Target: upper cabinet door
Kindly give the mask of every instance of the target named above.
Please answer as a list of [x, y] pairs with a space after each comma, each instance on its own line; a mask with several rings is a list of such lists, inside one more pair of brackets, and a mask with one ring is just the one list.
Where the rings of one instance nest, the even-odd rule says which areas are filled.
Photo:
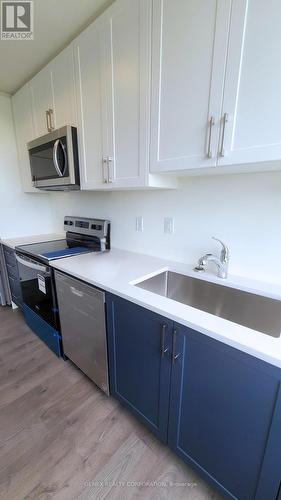
[[35, 136], [38, 137], [47, 133], [53, 128], [55, 128], [54, 119], [54, 103], [51, 68], [49, 64], [38, 73], [30, 82], [31, 93], [35, 131]]
[[114, 187], [144, 186], [148, 175], [148, 152], [150, 65], [151, 9], [151, 0], [118, 0], [105, 13], [104, 17], [105, 27], [105, 41], [104, 64], [107, 97], [106, 106], [107, 132], [105, 138], [105, 150], [108, 157], [108, 179]]
[[153, 0], [153, 41], [152, 64], [152, 102], [150, 170], [154, 172], [183, 170], [216, 165], [226, 56], [230, 14], [231, 0]]
[[18, 155], [18, 160], [20, 173], [23, 189], [26, 192], [36, 192], [38, 193], [43, 192], [33, 187], [32, 183], [29, 157], [27, 147], [27, 143], [34, 138], [34, 134], [35, 136], [31, 104], [30, 84], [28, 83], [20, 89], [12, 98], [13, 115], [16, 135]]
[[103, 163], [103, 129], [104, 123], [103, 116], [104, 100], [104, 83], [101, 70], [101, 49], [103, 42], [103, 32], [99, 18], [85, 30], [74, 42], [75, 69], [77, 98], [79, 155], [81, 184], [81, 189], [97, 189], [105, 185], [104, 182], [106, 174], [107, 161]]
[[55, 122], [56, 128], [62, 127], [66, 125], [71, 125], [76, 126], [77, 122], [76, 113], [75, 88], [74, 71], [73, 45], [70, 45], [64, 50], [52, 61], [51, 66], [52, 80], [54, 100], [54, 106]]
[[73, 45], [70, 45], [64, 50], [32, 79], [30, 83], [32, 97], [33, 111], [35, 130], [35, 138], [43, 135], [57, 128], [67, 125], [76, 125], [77, 120], [76, 115], [75, 85], [74, 70]]
[[280, 69], [281, 35], [280, 23], [281, 15], [281, 0], [234, 0], [230, 32], [229, 48], [223, 108], [223, 116], [226, 112], [228, 120], [222, 127], [222, 132], [219, 161], [221, 165], [237, 164], [277, 160], [281, 159], [281, 112], [281, 73]]

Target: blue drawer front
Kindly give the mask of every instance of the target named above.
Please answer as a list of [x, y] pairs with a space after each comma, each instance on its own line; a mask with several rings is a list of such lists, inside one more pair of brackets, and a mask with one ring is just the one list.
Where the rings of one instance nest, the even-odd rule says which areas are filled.
[[23, 306], [23, 310], [26, 321], [28, 325], [32, 330], [40, 339], [46, 343], [46, 344], [58, 357], [62, 356], [61, 339], [59, 333], [35, 313], [25, 304]]

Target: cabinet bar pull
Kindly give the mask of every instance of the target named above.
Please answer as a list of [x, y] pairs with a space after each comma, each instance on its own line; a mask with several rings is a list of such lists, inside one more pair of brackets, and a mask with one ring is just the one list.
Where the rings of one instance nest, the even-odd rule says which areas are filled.
[[46, 121], [47, 131], [50, 132], [50, 124], [49, 120], [50, 116], [49, 114], [49, 110], [47, 110], [46, 113]]
[[213, 127], [215, 124], [215, 120], [213, 116], [212, 116], [209, 121], [209, 132], [208, 147], [207, 156], [210, 160], [213, 157], [211, 148], [212, 136], [212, 131]]
[[165, 324], [162, 325], [161, 340], [161, 357], [163, 358], [165, 354], [168, 350], [168, 348], [165, 348], [165, 336], [167, 325]]
[[53, 122], [53, 109], [50, 108], [49, 111], [50, 127], [50, 131], [54, 130], [55, 128]]
[[223, 123], [222, 136], [220, 152], [219, 153], [221, 157], [224, 157], [225, 155], [224, 145], [225, 137], [226, 124], [227, 124], [229, 117], [228, 113], [224, 113], [223, 118]]
[[176, 345], [177, 335], [177, 331], [178, 330], [174, 329], [173, 334], [172, 352], [172, 362], [174, 365], [176, 361], [180, 355], [179, 352], [177, 355], [176, 352]]
[[113, 177], [111, 169], [112, 167], [113, 162], [113, 158], [109, 156], [107, 157], [108, 167], [108, 183], [112, 183], [113, 181]]
[[103, 181], [104, 183], [108, 183], [108, 163], [107, 158], [108, 157], [104, 156], [102, 158], [102, 163], [103, 177]]

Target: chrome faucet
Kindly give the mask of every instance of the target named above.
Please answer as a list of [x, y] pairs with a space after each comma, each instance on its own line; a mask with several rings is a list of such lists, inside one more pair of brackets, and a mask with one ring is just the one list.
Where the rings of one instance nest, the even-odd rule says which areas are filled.
[[221, 278], [226, 279], [228, 274], [229, 254], [229, 250], [227, 246], [220, 240], [214, 237], [211, 239], [213, 239], [221, 244], [222, 246], [220, 257], [218, 257], [210, 253], [205, 254], [204, 256], [199, 259], [198, 264], [193, 270], [197, 272], [202, 272], [206, 271], [206, 269], [208, 262], [214, 262], [217, 266], [218, 271], [217, 275]]

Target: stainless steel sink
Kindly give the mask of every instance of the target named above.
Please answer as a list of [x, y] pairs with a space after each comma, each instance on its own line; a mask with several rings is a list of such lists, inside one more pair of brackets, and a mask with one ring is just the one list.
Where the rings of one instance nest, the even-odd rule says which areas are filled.
[[258, 331], [276, 338], [280, 337], [281, 329], [281, 301], [265, 297], [236, 289], [194, 278], [173, 272], [167, 271], [145, 280], [135, 285], [136, 286], [201, 310]]

